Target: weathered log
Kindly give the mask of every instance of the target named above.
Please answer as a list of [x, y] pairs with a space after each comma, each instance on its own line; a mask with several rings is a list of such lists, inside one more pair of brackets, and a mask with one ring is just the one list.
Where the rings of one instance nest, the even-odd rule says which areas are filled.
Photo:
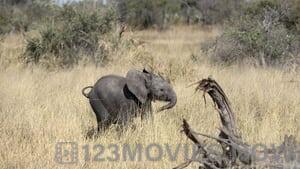
[[231, 108], [230, 103], [225, 93], [217, 82], [211, 78], [207, 78], [200, 81], [199, 82], [197, 88], [196, 86], [196, 91], [202, 90], [204, 92], [203, 95], [204, 97], [206, 92], [207, 93], [208, 93], [217, 107], [220, 118], [222, 123], [222, 127], [220, 131], [219, 138], [221, 138], [227, 140], [232, 145], [226, 144], [223, 142], [218, 142], [221, 144], [223, 151], [230, 160], [231, 163], [234, 164], [236, 160], [237, 157], [241, 154], [243, 154], [242, 159], [240, 159], [246, 163], [250, 163], [251, 152], [249, 152], [249, 146], [246, 144], [242, 142], [241, 138], [238, 133], [237, 127], [236, 126], [235, 115]]
[[202, 90], [204, 92], [203, 95], [205, 99], [205, 94], [208, 93], [211, 97], [213, 101], [217, 107], [219, 112], [222, 124], [225, 127], [231, 132], [236, 136], [237, 136], [237, 130], [235, 122], [235, 115], [230, 106], [230, 103], [227, 97], [222, 89], [216, 81], [211, 78], [206, 78], [208, 79], [204, 79], [198, 82], [198, 86], [196, 87], [196, 91]]
[[[208, 93], [216, 106], [220, 117], [222, 126], [220, 129], [220, 133], [218, 137], [210, 136], [205, 134], [197, 133], [193, 130], [185, 119], [183, 119], [183, 131], [188, 138], [198, 147], [198, 157], [189, 160], [175, 168], [177, 169], [186, 167], [193, 162], [199, 163], [200, 168], [211, 169], [215, 169], [234, 167], [247, 167], [251, 168], [259, 166], [261, 167], [276, 168], [285, 168], [287, 160], [288, 158], [288, 162], [300, 162], [300, 152], [295, 151], [300, 146], [296, 142], [295, 137], [291, 136], [286, 136], [284, 142], [279, 147], [275, 147], [272, 149], [266, 149], [262, 152], [255, 149], [256, 147], [243, 142], [242, 137], [239, 135], [235, 119], [235, 115], [230, 106], [229, 100], [220, 86], [216, 81], [211, 78], [207, 78], [195, 83], [197, 84], [196, 91], [202, 90], [205, 103], [206, 103], [205, 94]], [[210, 150], [207, 147], [198, 136], [200, 136], [215, 140], [219, 143], [222, 149], [222, 152], [217, 153]]]

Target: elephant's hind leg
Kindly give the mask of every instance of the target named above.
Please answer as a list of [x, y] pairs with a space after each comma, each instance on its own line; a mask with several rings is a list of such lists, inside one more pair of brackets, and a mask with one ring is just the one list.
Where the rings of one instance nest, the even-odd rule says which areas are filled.
[[111, 119], [110, 115], [107, 110], [102, 103], [100, 99], [90, 99], [90, 103], [92, 108], [95, 113], [97, 120], [98, 128], [98, 132], [103, 130], [103, 131], [107, 129], [111, 123]]

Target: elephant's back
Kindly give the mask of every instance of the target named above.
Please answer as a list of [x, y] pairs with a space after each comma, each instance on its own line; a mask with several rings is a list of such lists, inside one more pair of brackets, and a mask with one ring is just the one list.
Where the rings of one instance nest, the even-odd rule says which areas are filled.
[[94, 90], [93, 88], [95, 94], [101, 101], [108, 110], [108, 111], [112, 111], [115, 109], [119, 109], [120, 105], [120, 103], [126, 100], [125, 96], [124, 98], [123, 90], [126, 85], [126, 78], [120, 76], [114, 75], [107, 75], [109, 76], [105, 76], [99, 79], [94, 86]]
[[95, 92], [98, 95], [107, 94], [105, 93], [112, 95], [112, 94], [120, 92], [124, 87], [126, 84], [126, 79], [123, 77], [115, 75], [106, 75], [108, 76], [104, 76], [98, 80], [94, 86]]

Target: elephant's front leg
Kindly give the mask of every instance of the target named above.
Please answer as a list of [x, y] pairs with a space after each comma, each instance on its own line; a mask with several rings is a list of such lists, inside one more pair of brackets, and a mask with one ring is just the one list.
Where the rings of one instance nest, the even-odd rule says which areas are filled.
[[121, 129], [122, 130], [127, 129], [131, 122], [132, 124], [133, 120], [133, 111], [132, 106], [129, 106], [125, 104], [125, 105], [122, 106], [118, 114], [117, 123]]
[[152, 122], [154, 119], [154, 117], [152, 107], [151, 101], [149, 99], [149, 102], [148, 100], [142, 108], [141, 117], [142, 120], [145, 120], [150, 119]]

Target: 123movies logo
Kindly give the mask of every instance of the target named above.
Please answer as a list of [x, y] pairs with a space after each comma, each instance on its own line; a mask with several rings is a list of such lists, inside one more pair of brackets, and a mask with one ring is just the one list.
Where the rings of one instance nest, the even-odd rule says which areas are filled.
[[55, 147], [55, 160], [57, 163], [64, 164], [74, 164], [78, 162], [78, 144], [74, 142], [58, 142]]

